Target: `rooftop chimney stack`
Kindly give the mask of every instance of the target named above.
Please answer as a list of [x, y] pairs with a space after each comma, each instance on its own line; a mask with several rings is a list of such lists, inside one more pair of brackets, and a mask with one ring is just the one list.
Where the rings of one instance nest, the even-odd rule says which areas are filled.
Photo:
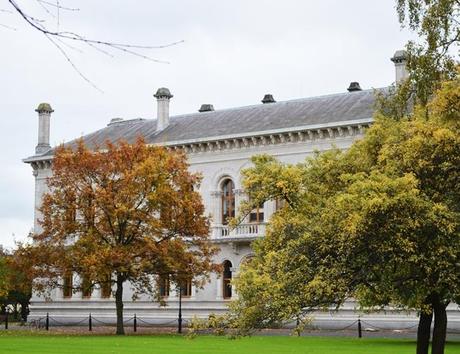
[[349, 92], [362, 91], [361, 87], [360, 86], [359, 82], [351, 82], [348, 88], [347, 89]]
[[38, 143], [35, 149], [36, 154], [40, 154], [45, 152], [50, 149], [50, 121], [51, 113], [54, 112], [49, 103], [40, 103], [36, 110], [35, 110], [38, 114], [39, 123], [38, 128]]
[[174, 96], [170, 92], [168, 88], [159, 88], [154, 96], [157, 100], [157, 131], [160, 131], [166, 128], [169, 124], [169, 105], [170, 99]]
[[260, 101], [264, 104], [270, 103], [274, 103], [276, 102], [272, 94], [265, 94], [262, 100]]
[[407, 55], [406, 51], [402, 50], [397, 50], [391, 60], [395, 65], [395, 74], [396, 84], [398, 84], [407, 79], [408, 75], [406, 64], [407, 62]]
[[205, 112], [214, 111], [214, 108], [212, 104], [202, 104], [199, 110], [197, 111], [201, 112]]

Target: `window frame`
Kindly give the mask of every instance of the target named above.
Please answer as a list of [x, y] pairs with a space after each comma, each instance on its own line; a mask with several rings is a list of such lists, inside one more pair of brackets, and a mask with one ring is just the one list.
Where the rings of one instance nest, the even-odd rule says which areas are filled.
[[231, 269], [233, 266], [231, 262], [232, 261], [226, 260], [222, 263], [223, 268], [222, 273], [222, 285], [223, 283], [222, 290], [222, 296], [224, 300], [228, 300], [232, 298], [233, 294], [231, 280], [232, 282], [232, 271]]
[[192, 297], [193, 292], [193, 288], [192, 279], [190, 278], [184, 281], [181, 286], [181, 296], [184, 298], [188, 298]]
[[[249, 214], [249, 223], [263, 223], [264, 221], [265, 216], [264, 203], [262, 203], [262, 204], [251, 210], [251, 211]], [[252, 219], [252, 216], [255, 215], [255, 220]]]
[[64, 299], [68, 299], [72, 298], [73, 294], [73, 273], [71, 272], [65, 272], [62, 277], [63, 279], [63, 285], [62, 289], [63, 293], [63, 297]]
[[235, 218], [236, 201], [235, 194], [234, 189], [235, 191], [235, 184], [231, 178], [226, 178], [222, 181], [221, 188], [222, 195], [221, 200], [221, 219], [223, 225], [228, 225], [230, 218]]
[[100, 284], [101, 298], [106, 299], [111, 298], [112, 294], [112, 286], [111, 275], [108, 275], [102, 283]]
[[157, 281], [158, 290], [159, 292], [159, 296], [162, 298], [166, 298], [170, 296], [170, 288], [171, 284], [169, 274], [167, 275], [160, 275]]

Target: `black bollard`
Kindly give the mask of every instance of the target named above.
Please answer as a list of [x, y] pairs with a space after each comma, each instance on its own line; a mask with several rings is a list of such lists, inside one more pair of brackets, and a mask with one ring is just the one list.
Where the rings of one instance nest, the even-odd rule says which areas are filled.
[[134, 314], [134, 318], [133, 322], [134, 328], [134, 332], [137, 332], [137, 319], [136, 314]]
[[46, 314], [45, 328], [48, 332], [49, 329], [49, 313]]
[[92, 317], [90, 312], [89, 317], [89, 324], [88, 322], [89, 327], [89, 331], [92, 331]]
[[362, 327], [360, 319], [358, 319], [358, 334], [359, 338], [362, 338]]
[[9, 329], [8, 328], [8, 312], [6, 312], [5, 317], [5, 330]]

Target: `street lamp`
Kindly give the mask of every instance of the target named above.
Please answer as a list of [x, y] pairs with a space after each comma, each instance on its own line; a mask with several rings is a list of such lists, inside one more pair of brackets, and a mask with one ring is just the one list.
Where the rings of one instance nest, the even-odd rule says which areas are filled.
[[181, 334], [182, 332], [182, 285], [183, 284], [179, 283], [179, 304], [178, 321], [178, 333]]

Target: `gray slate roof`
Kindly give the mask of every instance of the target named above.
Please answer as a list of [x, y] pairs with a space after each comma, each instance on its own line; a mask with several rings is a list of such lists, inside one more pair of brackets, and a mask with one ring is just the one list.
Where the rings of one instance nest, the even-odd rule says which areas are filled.
[[[324, 124], [339, 125], [348, 121], [369, 119], [373, 117], [375, 96], [373, 89], [354, 92], [350, 92], [264, 104], [174, 116], [170, 117], [170, 125], [161, 132], [156, 132], [156, 120], [150, 119], [140, 119], [126, 120], [110, 124], [106, 127], [82, 137], [88, 146], [103, 145], [106, 140], [115, 141], [122, 139], [132, 142], [139, 136], [143, 136], [147, 143], [161, 143], [172, 144], [176, 142], [196, 140], [204, 141], [223, 136], [244, 136], [251, 133], [286, 129], [291, 130], [296, 127], [301, 127]], [[52, 155], [51, 150], [44, 155]]]

